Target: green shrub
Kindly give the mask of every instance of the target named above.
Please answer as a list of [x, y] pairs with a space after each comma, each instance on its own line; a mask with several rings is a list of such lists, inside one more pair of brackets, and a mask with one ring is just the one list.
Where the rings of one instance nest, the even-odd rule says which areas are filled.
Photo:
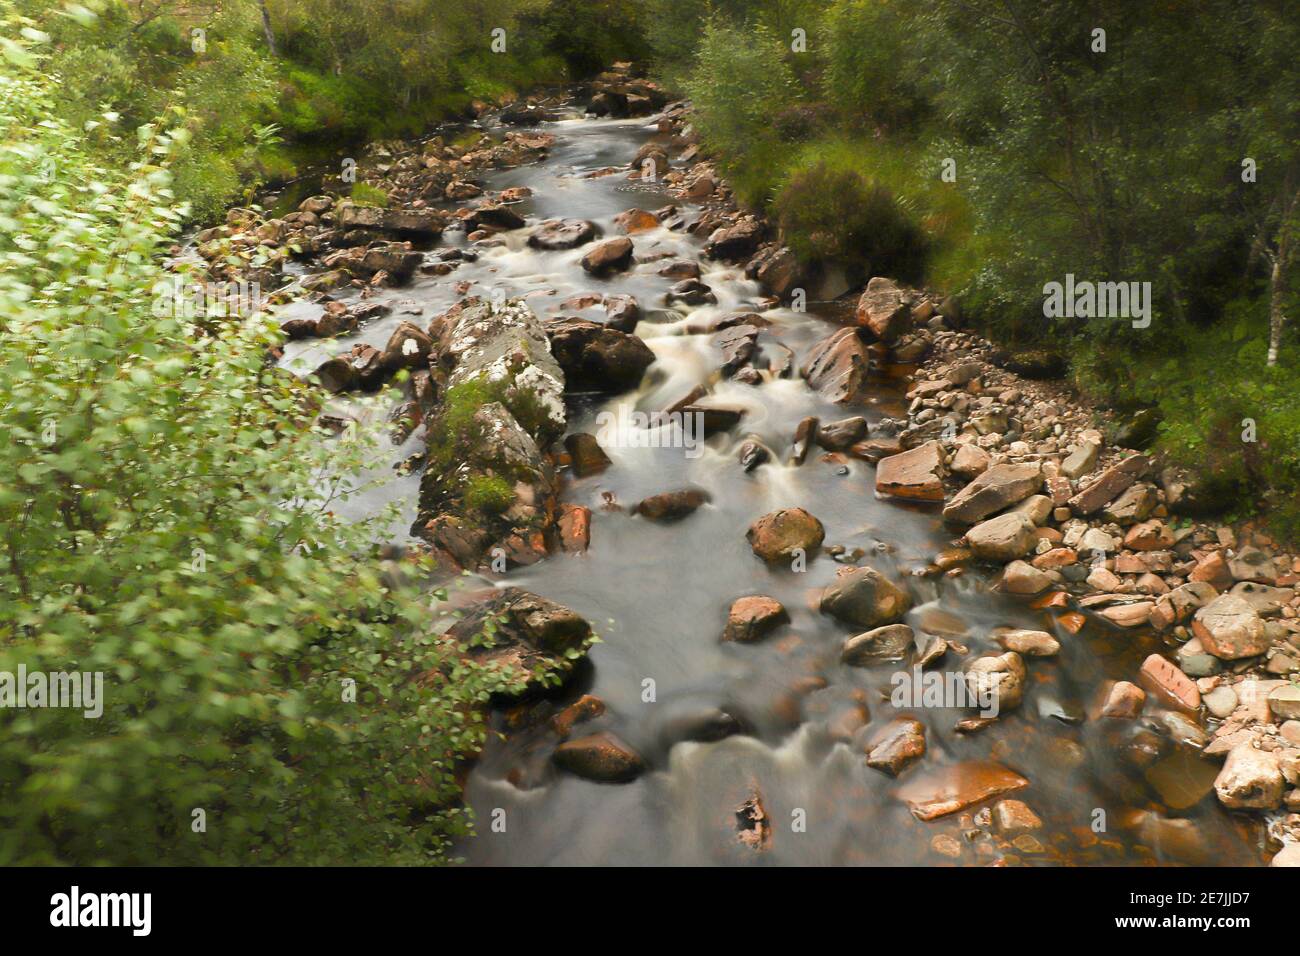
[[388, 207], [388, 197], [385, 191], [366, 182], [358, 181], [351, 185], [350, 197], [355, 204], [365, 206]]
[[439, 616], [420, 586], [424, 565], [381, 575], [373, 526], [334, 519], [335, 503], [354, 495], [370, 438], [330, 440], [300, 423], [315, 398], [293, 379], [268, 370], [264, 356], [280, 335], [265, 315], [223, 325], [221, 334], [198, 336], [157, 285], [167, 278], [158, 263], [182, 220], [162, 161], [184, 145], [185, 132], [145, 128], [134, 165], [97, 166], [78, 131], [54, 118], [58, 80], [21, 41], [9, 53], [34, 65], [0, 72], [0, 327], [0, 533], [0, 671], [103, 673], [105, 707], [97, 720], [65, 708], [0, 709], [0, 864], [416, 863], [440, 860], [471, 821], [459, 806], [458, 766], [483, 740], [482, 705], [513, 676], [471, 665], [430, 631]]
[[910, 211], [891, 190], [855, 170], [834, 169], [823, 162], [794, 173], [776, 200], [775, 207], [785, 239], [800, 258], [809, 261], [827, 260], [843, 265], [858, 279], [879, 275], [888, 275], [911, 281], [919, 277], [924, 260], [925, 240]]

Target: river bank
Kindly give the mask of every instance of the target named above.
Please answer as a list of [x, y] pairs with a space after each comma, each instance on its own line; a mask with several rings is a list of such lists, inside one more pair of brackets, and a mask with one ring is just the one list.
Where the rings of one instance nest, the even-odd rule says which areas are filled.
[[[393, 454], [375, 468], [402, 472], [376, 503], [403, 502], [413, 537], [395, 533], [395, 549], [428, 548], [463, 580], [452, 601], [467, 612], [446, 634], [468, 645], [490, 618], [505, 621], [485, 656], [532, 672], [530, 691], [493, 716], [499, 731], [467, 778], [465, 793], [486, 831], [463, 849], [472, 862], [1160, 862], [1261, 862], [1257, 827], [1214, 806], [1281, 808], [1294, 792], [1294, 742], [1253, 665], [1282, 656], [1295, 619], [1294, 573], [1193, 526], [1169, 527], [1170, 484], [1150, 480], [1153, 465], [1103, 444], [1088, 413], [1052, 384], [1022, 378], [960, 324], [955, 304], [878, 279], [861, 295], [839, 296], [833, 276], [812, 283], [762, 220], [743, 212], [692, 137], [688, 108], [622, 71], [602, 78], [580, 100], [538, 98], [522, 132], [494, 123], [469, 144], [381, 145], [357, 171], [391, 198], [386, 210], [321, 195], [279, 221], [235, 211], [227, 228], [200, 238], [200, 253], [223, 278], [230, 248], [268, 248], [265, 277], [303, 291], [278, 313], [291, 341], [274, 356], [285, 369], [325, 388], [307, 391], [320, 420], [342, 432], [359, 414], [354, 393], [378, 393], [393, 421]], [[896, 699], [903, 677], [951, 674], [936, 701]], [[671, 440], [647, 443], [638, 415], [668, 412]], [[1162, 634], [1201, 642], [1193, 665], [1164, 646]], [[1274, 818], [1274, 837], [1294, 836], [1295, 816]], [[1220, 593], [1238, 585], [1234, 614], [1226, 622]], [[1229, 749], [1227, 771], [1205, 760]]]

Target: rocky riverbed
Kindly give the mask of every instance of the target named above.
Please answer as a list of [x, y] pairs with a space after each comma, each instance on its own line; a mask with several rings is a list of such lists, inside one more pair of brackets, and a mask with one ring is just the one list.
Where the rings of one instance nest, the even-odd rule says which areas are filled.
[[311, 410], [338, 430], [362, 413], [352, 395], [379, 394], [391, 422], [393, 456], [374, 467], [401, 476], [356, 505], [402, 504], [410, 529], [394, 529], [397, 549], [429, 549], [449, 573], [460, 617], [445, 638], [465, 643], [493, 621], [495, 640], [471, 653], [532, 674], [524, 695], [497, 705], [495, 738], [466, 782], [483, 834], [464, 848], [471, 862], [1102, 863], [1295, 863], [1300, 843], [1300, 560], [1254, 530], [1196, 523], [1194, 480], [1104, 440], [1105, 425], [1057, 380], [1050, 357], [1006, 354], [964, 328], [958, 302], [879, 277], [855, 293], [833, 274], [802, 268], [765, 220], [742, 211], [692, 135], [689, 109], [623, 64], [590, 85], [484, 113], [478, 129], [374, 147], [356, 167], [360, 179], [386, 192], [388, 207], [362, 206], [329, 189], [279, 220], [238, 209], [195, 244], [213, 279], [253, 278], [287, 304], [277, 312], [291, 341], [273, 358], [308, 385]]

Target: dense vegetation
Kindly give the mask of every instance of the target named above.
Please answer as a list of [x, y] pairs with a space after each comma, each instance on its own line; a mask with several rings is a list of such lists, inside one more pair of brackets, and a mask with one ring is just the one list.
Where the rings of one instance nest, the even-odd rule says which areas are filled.
[[[511, 677], [472, 666], [430, 637], [439, 613], [418, 565], [384, 566], [371, 528], [335, 521], [332, 505], [352, 489], [367, 436], [328, 440], [308, 427], [311, 397], [264, 362], [279, 333], [261, 315], [204, 322], [167, 308], [162, 255], [185, 222], [211, 220], [263, 181], [286, 176], [314, 149], [418, 131], [471, 105], [593, 72], [616, 58], [645, 58], [696, 101], [699, 130], [747, 203], [768, 208], [797, 254], [860, 281], [884, 273], [958, 294], [971, 319], [1012, 348], [1047, 346], [1069, 357], [1075, 381], [1122, 420], [1140, 407], [1157, 410], [1155, 444], [1216, 478], [1229, 511], [1263, 504], [1283, 529], [1300, 532], [1300, 402], [1294, 401], [1297, 226], [1300, 222], [1300, 18], [1285, 0], [1209, 0], [1193, 5], [1070, 0], [459, 0], [231, 0], [227, 2], [0, 0], [0, 425], [0, 642], [7, 670], [104, 672], [112, 705], [95, 721], [67, 709], [0, 710], [0, 862], [412, 862], [438, 859], [469, 823], [457, 809], [456, 768], [483, 740], [482, 703]], [[1042, 286], [1066, 277], [1152, 283], [1153, 320], [1046, 318]], [[511, 489], [485, 482], [472, 490], [476, 508], [507, 507]], [[1255, 421], [1259, 442], [1242, 444], [1243, 418]]]
[[[370, 435], [331, 440], [309, 427], [310, 392], [265, 364], [279, 333], [266, 316], [189, 315], [178, 303], [160, 258], [183, 219], [173, 191], [177, 158], [191, 155], [185, 116], [133, 129], [112, 112], [68, 122], [66, 94], [49, 68], [49, 35], [9, 17], [0, 46], [0, 347], [0, 529], [0, 639], [5, 671], [103, 673], [102, 717], [87, 718], [77, 709], [0, 709], [0, 863], [382, 863], [438, 861], [469, 824], [458, 804], [457, 770], [484, 738], [483, 703], [511, 676], [472, 665], [432, 637], [440, 612], [418, 563], [384, 567], [369, 528], [334, 520], [333, 509], [353, 491]], [[109, 165], [100, 159], [100, 137], [120, 139], [113, 151], [131, 162]], [[195, 319], [220, 333], [195, 336]]]
[[[1232, 512], [1247, 514], [1262, 497], [1268, 517], [1289, 534], [1300, 532], [1300, 404], [1294, 397], [1300, 346], [1284, 318], [1297, 310], [1296, 230], [1300, 223], [1300, 103], [1300, 12], [1285, 0], [1210, 0], [1192, 5], [1066, 0], [838, 0], [832, 3], [773, 0], [702, 7], [682, 0], [656, 0], [651, 32], [663, 57], [660, 69], [686, 89], [700, 110], [699, 127], [748, 203], [770, 207], [794, 249], [808, 260], [837, 262], [856, 282], [881, 273], [923, 282], [959, 295], [966, 314], [1009, 347], [1050, 347], [1069, 358], [1075, 379], [1122, 427], [1144, 408], [1159, 430], [1127, 429], [1130, 442], [1155, 445], [1194, 465], [1217, 485], [1212, 496]], [[1094, 282], [1150, 282], [1151, 325], [1136, 329], [1129, 317], [1048, 318], [1044, 310], [1044, 285], [1070, 276]], [[1241, 441], [1252, 421], [1259, 441]]]

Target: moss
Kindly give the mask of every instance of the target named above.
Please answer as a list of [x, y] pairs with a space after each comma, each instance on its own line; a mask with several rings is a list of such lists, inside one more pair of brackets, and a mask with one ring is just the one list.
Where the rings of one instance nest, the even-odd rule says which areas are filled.
[[500, 514], [510, 507], [516, 497], [514, 492], [507, 481], [499, 476], [480, 475], [474, 477], [468, 482], [465, 494], [465, 502], [468, 507], [491, 514]]

